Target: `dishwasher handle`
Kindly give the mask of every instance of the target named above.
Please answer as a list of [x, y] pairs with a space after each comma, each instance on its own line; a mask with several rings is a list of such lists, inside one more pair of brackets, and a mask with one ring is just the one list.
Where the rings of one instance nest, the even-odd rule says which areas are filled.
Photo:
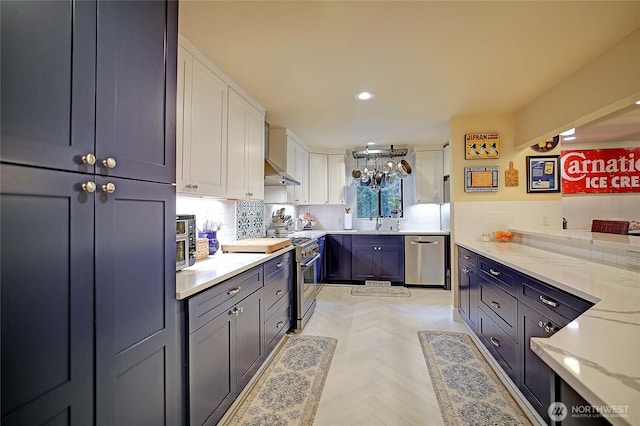
[[421, 244], [438, 244], [439, 242], [435, 240], [427, 241], [418, 241], [414, 240], [409, 243], [416, 245]]

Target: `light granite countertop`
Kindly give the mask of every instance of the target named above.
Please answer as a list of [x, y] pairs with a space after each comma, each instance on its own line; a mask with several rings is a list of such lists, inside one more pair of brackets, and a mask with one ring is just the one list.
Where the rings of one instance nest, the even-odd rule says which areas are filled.
[[[485, 242], [477, 240], [461, 238], [455, 240], [457, 244], [549, 284], [596, 304], [565, 327], [549, 338], [532, 338], [531, 349], [585, 399], [594, 406], [617, 407], [624, 411], [620, 416], [607, 418], [614, 424], [625, 424], [640, 425], [640, 312], [640, 272], [606, 265], [534, 248], [516, 243]], [[592, 238], [583, 233], [579, 238]]]
[[382, 229], [378, 231], [372, 230], [346, 230], [341, 229], [337, 230], [311, 230], [295, 231], [291, 236], [299, 237], [304, 236], [315, 238], [330, 234], [353, 235], [398, 235], [402, 236], [409, 235], [449, 235], [450, 231], [436, 230], [412, 230], [410, 229], [397, 231], [391, 230], [386, 230]]
[[253, 253], [218, 253], [209, 257], [208, 259], [196, 262], [193, 266], [184, 269], [176, 273], [176, 299], [181, 300], [187, 298], [263, 263], [269, 260], [294, 249], [294, 246], [288, 246], [271, 254]]

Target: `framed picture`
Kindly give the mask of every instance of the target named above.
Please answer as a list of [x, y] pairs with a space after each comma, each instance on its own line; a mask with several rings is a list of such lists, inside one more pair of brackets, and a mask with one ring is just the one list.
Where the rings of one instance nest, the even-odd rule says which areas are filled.
[[495, 132], [491, 132], [487, 133], [471, 133], [465, 134], [465, 160], [476, 159], [495, 159], [499, 158], [500, 142], [499, 133]]
[[527, 193], [548, 192], [560, 192], [559, 165], [560, 167], [560, 156], [526, 156]]
[[486, 192], [488, 191], [493, 192], [498, 191], [498, 179], [499, 167], [495, 166], [491, 166], [487, 167], [465, 167], [465, 186], [464, 188], [465, 192]]

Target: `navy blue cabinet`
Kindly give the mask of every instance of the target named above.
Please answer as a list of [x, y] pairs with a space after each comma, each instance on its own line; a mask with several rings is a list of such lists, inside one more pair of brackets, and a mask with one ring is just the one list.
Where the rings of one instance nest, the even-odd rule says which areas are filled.
[[328, 281], [339, 282], [350, 281], [352, 278], [351, 268], [352, 246], [352, 235], [333, 234], [335, 235], [328, 235], [325, 240], [325, 248], [324, 253], [326, 265], [326, 278]]
[[72, 425], [88, 425], [93, 423], [93, 395], [94, 295], [93, 286], [94, 266], [93, 262], [94, 196], [78, 191], [82, 181], [76, 173], [52, 172], [41, 169], [1, 164], [0, 169], [0, 220], [1, 252], [0, 281], [1, 285], [2, 363], [2, 425], [26, 425], [43, 424], [48, 421]]
[[477, 272], [478, 256], [474, 253], [460, 247], [458, 249], [458, 290], [459, 312], [465, 322], [475, 331], [477, 331], [478, 317], [478, 277]]
[[86, 1], [1, 2], [2, 74], [2, 100], [1, 111], [2, 161], [48, 168], [171, 183], [175, 181], [175, 144], [177, 49], [177, 2], [152, 1], [104, 2]]
[[196, 425], [215, 425], [220, 419], [263, 362], [265, 358], [264, 330], [265, 314], [263, 283], [263, 266], [258, 266], [198, 294], [188, 300], [188, 330], [189, 424]]
[[183, 424], [180, 390], [177, 315], [178, 304], [175, 298], [175, 187], [175, 107], [177, 34], [177, 2], [36, 1], [32, 2], [0, 2], [2, 50], [1, 149], [2, 269], [2, 423], [7, 425], [58, 424]]
[[379, 280], [397, 282], [404, 282], [404, 244], [403, 237], [399, 236], [369, 235], [365, 236], [354, 235], [352, 239], [351, 276], [352, 280]]

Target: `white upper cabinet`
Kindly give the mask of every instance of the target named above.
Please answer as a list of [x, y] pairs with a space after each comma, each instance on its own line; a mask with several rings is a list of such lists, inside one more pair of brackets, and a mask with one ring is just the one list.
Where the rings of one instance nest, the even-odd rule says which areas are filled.
[[226, 196], [227, 163], [227, 107], [228, 85], [180, 45], [178, 53], [177, 122], [177, 192], [216, 196]]
[[309, 204], [309, 153], [306, 149], [303, 144], [292, 132], [287, 129], [279, 128], [271, 128], [269, 142], [269, 154], [268, 158], [274, 163], [282, 168], [295, 179], [300, 182], [300, 185], [282, 187], [278, 186], [269, 186], [265, 188], [265, 202], [272, 203], [305, 204]]
[[177, 124], [177, 193], [241, 199], [264, 199], [264, 110], [227, 77], [196, 48], [180, 35], [178, 57]]
[[227, 182], [227, 197], [239, 199], [263, 199], [264, 165], [264, 114], [258, 110], [232, 88], [229, 88], [228, 107], [228, 138], [227, 161], [228, 165]]
[[309, 204], [344, 204], [345, 178], [345, 160], [343, 154], [325, 154], [309, 153]]
[[416, 151], [415, 169], [416, 185], [416, 202], [419, 204], [432, 203], [443, 203], [443, 152], [439, 150], [435, 151]]
[[328, 204], [328, 168], [327, 155], [325, 154], [309, 153], [309, 160], [310, 179], [309, 184], [309, 204]]
[[328, 181], [328, 204], [345, 204], [345, 175], [346, 173], [345, 158], [344, 154], [329, 154], [327, 157], [328, 171], [327, 169]]
[[443, 149], [443, 176], [449, 176], [450, 174], [451, 160], [451, 148], [450, 144], [447, 144]]

